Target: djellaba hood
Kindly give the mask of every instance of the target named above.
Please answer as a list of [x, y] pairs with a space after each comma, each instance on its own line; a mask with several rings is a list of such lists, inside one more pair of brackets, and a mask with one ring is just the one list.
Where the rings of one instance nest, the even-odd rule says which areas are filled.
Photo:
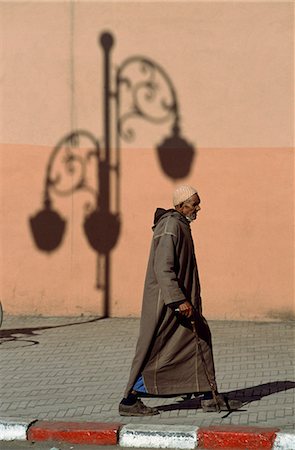
[[170, 216], [175, 216], [180, 220], [186, 224], [189, 225], [189, 223], [185, 216], [176, 210], [172, 208], [167, 210], [163, 208], [157, 208], [154, 215], [154, 221], [152, 229], [154, 229], [159, 222], [165, 217]]

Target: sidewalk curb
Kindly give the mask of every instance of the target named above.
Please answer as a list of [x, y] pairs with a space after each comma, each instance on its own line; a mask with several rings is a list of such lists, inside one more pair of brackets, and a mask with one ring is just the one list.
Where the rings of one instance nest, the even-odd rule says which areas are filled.
[[31, 441], [62, 441], [77, 444], [110, 445], [116, 445], [118, 441], [118, 434], [121, 424], [117, 423], [81, 422], [80, 422], [38, 421], [28, 428], [27, 439]]
[[161, 425], [155, 424], [151, 425], [135, 424], [129, 424], [122, 427], [119, 433], [119, 445], [122, 447], [131, 447], [140, 448], [144, 447], [149, 448], [161, 448], [184, 449], [193, 449], [197, 447], [198, 433], [198, 427], [196, 426], [181, 425], [177, 426], [173, 425]]
[[282, 430], [271, 428], [227, 425], [229, 426], [215, 426], [203, 427], [183, 425], [133, 424], [89, 422], [71, 422], [5, 419], [0, 419], [0, 441], [23, 440], [36, 441], [61, 441], [76, 444], [117, 445], [124, 447], [143, 448], [172, 448], [185, 449], [204, 448], [224, 449], [229, 448], [253, 450], [257, 449], [288, 450], [295, 450], [295, 432], [286, 432]]
[[198, 434], [198, 444], [200, 448], [225, 448], [248, 449], [273, 449], [277, 433], [280, 429], [275, 429], [263, 427], [237, 426], [225, 425], [227, 426], [212, 426], [201, 428]]
[[27, 440], [27, 432], [31, 424], [37, 420], [35, 419], [30, 419], [26, 420], [10, 418], [8, 419], [0, 418], [0, 441], [26, 440]]

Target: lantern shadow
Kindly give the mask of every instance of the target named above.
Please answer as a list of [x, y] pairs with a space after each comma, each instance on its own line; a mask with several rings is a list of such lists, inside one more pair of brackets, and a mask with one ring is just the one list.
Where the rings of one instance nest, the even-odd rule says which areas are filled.
[[53, 210], [50, 205], [45, 205], [44, 209], [38, 212], [36, 215], [29, 218], [30, 229], [31, 229], [33, 239], [37, 248], [42, 251], [49, 253], [57, 249], [61, 245], [64, 235], [66, 227], [66, 221], [61, 217], [59, 213]]
[[121, 224], [119, 214], [114, 214], [109, 211], [100, 211], [98, 208], [86, 216], [83, 227], [84, 227], [84, 231], [87, 237], [88, 242], [92, 249], [100, 254], [107, 255], [116, 245], [119, 237]]
[[187, 177], [191, 170], [193, 163], [197, 156], [197, 152], [193, 145], [187, 141], [184, 137], [181, 136], [179, 128], [174, 125], [171, 135], [164, 139], [162, 143], [157, 147], [158, 153], [158, 158], [162, 171], [169, 177], [175, 180], [179, 180]]

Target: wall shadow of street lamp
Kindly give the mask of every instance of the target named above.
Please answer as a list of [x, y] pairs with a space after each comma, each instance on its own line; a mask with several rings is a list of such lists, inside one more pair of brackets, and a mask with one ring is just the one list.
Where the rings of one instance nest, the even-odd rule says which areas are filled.
[[183, 178], [187, 176], [190, 170], [193, 160], [195, 151], [193, 146], [186, 140], [180, 135], [180, 131], [177, 125], [175, 125], [172, 130], [171, 135], [165, 138], [161, 144], [157, 146], [157, 153], [162, 170], [171, 178], [175, 179], [179, 179]]
[[44, 208], [37, 213], [37, 214], [29, 219], [33, 238], [36, 245], [39, 250], [44, 251], [49, 253], [53, 251], [59, 247], [62, 241], [66, 226], [66, 221], [60, 216], [58, 212], [54, 211], [51, 207], [51, 203], [49, 199], [47, 199], [44, 204]]
[[[52, 194], [62, 196], [73, 195], [75, 191], [87, 191], [94, 196], [94, 201], [84, 217], [83, 228], [89, 245], [98, 255], [96, 288], [104, 290], [104, 306], [103, 317], [109, 317], [110, 285], [110, 253], [117, 243], [121, 229], [120, 210], [120, 151], [121, 141], [132, 141], [135, 137], [135, 129], [129, 124], [132, 119], [143, 119], [155, 124], [171, 123], [171, 134], [162, 141], [157, 147], [158, 158], [163, 172], [172, 179], [186, 178], [190, 170], [194, 156], [194, 147], [181, 136], [178, 102], [174, 87], [166, 71], [157, 63], [143, 56], [134, 56], [125, 59], [115, 72], [115, 90], [112, 89], [110, 62], [110, 56], [114, 41], [113, 35], [107, 32], [100, 35], [99, 42], [104, 51], [103, 68], [104, 81], [103, 96], [103, 106], [104, 150], [102, 157], [98, 140], [93, 134], [85, 130], [72, 131], [58, 142], [50, 156], [46, 171], [45, 190], [42, 210], [29, 219], [33, 239], [38, 249], [49, 253], [60, 247], [66, 228], [66, 220], [52, 207]], [[94, 159], [97, 168], [96, 184], [94, 188], [88, 183], [87, 172], [88, 163]], [[115, 205], [111, 211], [111, 176], [114, 176]], [[111, 147], [111, 123], [115, 123], [115, 145]], [[100, 256], [104, 257], [103, 280], [100, 279]], [[115, 118], [111, 120], [111, 104], [115, 101]], [[70, 187], [63, 187], [63, 180], [70, 177]], [[88, 143], [86, 146], [81, 145], [81, 141], [86, 139]], [[59, 169], [54, 169], [59, 163]]]
[[100, 211], [98, 208], [87, 215], [83, 225], [84, 231], [87, 237], [88, 242], [92, 249], [101, 254], [105, 255], [109, 253], [115, 246], [117, 242], [120, 233], [121, 223], [119, 214], [115, 214], [105, 211]]

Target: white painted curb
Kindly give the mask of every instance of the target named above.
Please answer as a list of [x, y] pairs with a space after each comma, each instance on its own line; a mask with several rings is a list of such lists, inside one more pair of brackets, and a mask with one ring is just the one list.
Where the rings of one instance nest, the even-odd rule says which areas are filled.
[[16, 420], [10, 419], [4, 419], [0, 418], [0, 441], [24, 440], [28, 439], [27, 438], [27, 430], [29, 426], [32, 422], [32, 420], [28, 421], [22, 421], [15, 419]]
[[273, 450], [295, 450], [295, 432], [290, 431], [292, 432], [277, 432], [276, 435], [275, 441], [273, 446]]
[[136, 424], [132, 425], [130, 424], [122, 427], [119, 433], [119, 444], [121, 447], [150, 448], [163, 448], [186, 449], [195, 449], [197, 446], [197, 440], [198, 426], [189, 426], [181, 425], [183, 426], [169, 425], [144, 425]]

